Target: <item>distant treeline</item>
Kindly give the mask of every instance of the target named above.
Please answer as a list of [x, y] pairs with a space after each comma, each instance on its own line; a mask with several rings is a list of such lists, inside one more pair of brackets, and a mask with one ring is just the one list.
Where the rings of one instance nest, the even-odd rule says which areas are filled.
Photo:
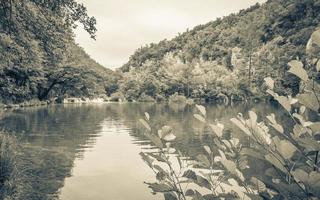
[[157, 44], [151, 44], [137, 50], [130, 58], [129, 62], [122, 67], [123, 77], [119, 82], [119, 92], [128, 99], [137, 99], [148, 96], [156, 99], [167, 98], [176, 92], [187, 97], [213, 100], [225, 95], [239, 100], [252, 97], [264, 97], [266, 87], [262, 78], [269, 76], [276, 80], [276, 91], [284, 95], [296, 94], [299, 90], [299, 80], [286, 72], [290, 68], [287, 64], [291, 59], [305, 60], [305, 47], [311, 34], [320, 23], [320, 0], [270, 0], [261, 5], [257, 4], [247, 9], [220, 19], [196, 27], [183, 33], [171, 40], [164, 40]]

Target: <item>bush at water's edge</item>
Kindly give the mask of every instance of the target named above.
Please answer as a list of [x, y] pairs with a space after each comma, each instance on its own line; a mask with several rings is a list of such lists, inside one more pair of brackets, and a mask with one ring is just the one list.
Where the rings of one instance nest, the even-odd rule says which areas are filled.
[[21, 177], [17, 169], [17, 154], [18, 150], [17, 143], [15, 137], [11, 136], [4, 132], [3, 132], [1, 133], [0, 134], [0, 199], [12, 200], [13, 199], [18, 199], [19, 190], [21, 189], [21, 185], [19, 185], [19, 180]]

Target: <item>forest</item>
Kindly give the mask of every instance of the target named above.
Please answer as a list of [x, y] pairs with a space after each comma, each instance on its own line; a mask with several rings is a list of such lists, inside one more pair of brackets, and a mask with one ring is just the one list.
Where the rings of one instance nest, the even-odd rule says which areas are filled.
[[288, 63], [291, 59], [304, 60], [306, 56], [305, 47], [312, 33], [318, 25], [320, 20], [320, 0], [270, 0], [262, 5], [258, 4], [234, 14], [200, 25], [177, 36], [171, 40], [164, 40], [157, 44], [153, 43], [140, 48], [130, 57], [128, 62], [115, 71], [105, 68], [92, 59], [79, 45], [75, 43], [73, 29], [81, 25], [94, 40], [96, 36], [96, 21], [94, 17], [88, 16], [86, 8], [72, 0], [64, 1], [11, 0], [7, 1], [2, 0], [0, 11], [0, 35], [0, 77], [0, 97], [2, 103], [19, 103], [36, 99], [43, 101], [69, 97], [87, 97], [91, 98], [102, 96], [111, 101], [164, 101], [172, 97], [184, 96], [185, 98], [209, 101], [227, 98], [233, 100], [263, 99], [268, 98], [264, 92], [266, 88], [263, 79], [268, 76], [274, 78], [277, 92], [287, 95], [296, 95], [299, 90], [299, 79], [286, 72], [289, 68]]
[[141, 96], [149, 96], [155, 99], [165, 99], [176, 93], [194, 99], [216, 100], [223, 95], [235, 100], [243, 100], [253, 98], [266, 98], [265, 92], [266, 87], [263, 78], [269, 76], [275, 79], [277, 93], [288, 95], [295, 95], [299, 90], [299, 80], [286, 72], [289, 68], [288, 63], [291, 59], [305, 60], [305, 47], [312, 33], [319, 24], [320, 16], [320, 0], [270, 0], [261, 5], [257, 4], [247, 9], [196, 27], [181, 34], [171, 40], [164, 40], [157, 44], [150, 44], [140, 48], [131, 56], [129, 62], [120, 68], [123, 73], [123, 77], [119, 82], [119, 89], [127, 99], [137, 99]]
[[0, 98], [0, 102], [5, 103], [19, 103], [32, 100], [39, 100], [43, 101], [55, 98], [68, 96], [77, 97], [92, 97], [106, 93], [106, 88], [116, 82], [116, 76], [114, 72], [105, 68], [90, 58], [86, 52], [78, 45], [75, 42], [73, 30], [77, 25], [81, 25], [94, 40], [96, 36], [96, 21], [94, 17], [88, 16], [86, 8], [72, 0], [52, 0], [48, 1], [32, 0], [1, 0], [0, 7]]
[[[320, 177], [320, 96], [320, 0], [271, 0], [186, 31], [172, 39], [146, 45], [136, 50], [127, 63], [113, 71], [97, 63], [75, 41], [74, 29], [81, 26], [94, 41], [97, 36], [96, 19], [88, 15], [86, 7], [75, 0], [0, 0], [0, 108], [5, 104], [23, 105], [27, 102], [60, 102], [65, 98], [102, 98], [106, 101], [135, 102], [169, 101], [169, 104], [104, 104], [56, 106], [48, 106], [32, 109], [23, 108], [0, 110], [0, 199], [16, 200], [25, 199], [77, 199], [83, 191], [87, 196], [96, 195], [103, 199], [108, 195], [115, 195], [127, 200], [124, 195], [145, 195], [146, 190], [136, 191], [142, 185], [152, 195], [163, 195], [165, 200], [268, 199], [280, 200], [284, 199], [311, 200], [319, 199]], [[277, 105], [264, 102], [259, 104], [250, 100], [272, 100]], [[59, 195], [73, 185], [69, 191], [73, 198]], [[204, 104], [222, 99], [226, 104]], [[238, 104], [234, 101], [246, 101]]]

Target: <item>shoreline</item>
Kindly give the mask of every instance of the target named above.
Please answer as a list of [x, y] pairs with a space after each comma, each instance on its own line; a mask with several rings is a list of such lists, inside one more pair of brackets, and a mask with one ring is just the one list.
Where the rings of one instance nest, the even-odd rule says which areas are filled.
[[235, 100], [233, 100], [226, 102], [222, 100], [217, 100], [205, 101], [205, 99], [188, 99], [192, 101], [180, 102], [170, 102], [169, 100], [163, 101], [149, 101], [151, 102], [145, 101], [110, 101], [109, 99], [97, 98], [92, 99], [86, 98], [67, 98], [60, 102], [50, 101], [48, 100], [44, 101], [36, 100], [26, 101], [21, 103], [13, 104], [6, 104], [0, 103], [0, 109], [16, 109], [21, 108], [38, 107], [42, 106], [59, 105], [75, 105], [96, 104], [104, 104], [115, 103], [119, 104], [134, 103], [159, 103], [180, 104], [191, 105], [204, 103], [213, 104], [211, 103], [218, 104], [223, 104], [228, 105], [234, 103], [238, 103], [255, 102], [255, 103], [263, 101], [268, 101], [268, 99], [256, 99], [254, 98], [243, 101]]

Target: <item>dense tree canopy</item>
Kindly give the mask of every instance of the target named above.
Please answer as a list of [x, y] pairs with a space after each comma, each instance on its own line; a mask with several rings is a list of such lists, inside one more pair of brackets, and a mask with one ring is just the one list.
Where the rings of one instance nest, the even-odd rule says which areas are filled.
[[[179, 35], [170, 41], [164, 40], [157, 44], [151, 44], [137, 50], [130, 58], [129, 62], [122, 66], [121, 71], [126, 73], [126, 78], [157, 76], [159, 94], [167, 96], [172, 94], [171, 90], [190, 97], [199, 97], [209, 99], [215, 99], [221, 93], [234, 98], [242, 98], [250, 96], [263, 97], [265, 86], [262, 77], [271, 76], [276, 80], [276, 91], [282, 94], [296, 94], [299, 90], [299, 79], [287, 73], [288, 67], [287, 63], [293, 59], [303, 60], [306, 56], [305, 47], [311, 34], [320, 23], [320, 0], [270, 0], [261, 5], [257, 4], [245, 10], [241, 10], [238, 14], [232, 14], [226, 17], [198, 26], [191, 30]], [[136, 75], [143, 74], [143, 76]]]
[[[80, 23], [94, 40], [96, 36], [96, 21], [94, 17], [88, 16], [86, 8], [82, 5], [73, 0], [0, 0], [0, 75], [1, 79], [0, 86], [0, 93], [1, 101], [8, 102], [19, 102], [36, 98], [45, 99], [59, 95], [80, 96], [90, 96], [103, 93], [106, 86], [113, 82], [114, 78], [111, 78], [112, 71], [104, 68], [89, 57], [79, 46], [75, 44], [73, 30]], [[58, 73], [64, 81], [59, 80], [54, 80]], [[81, 85], [83, 86], [81, 92], [74, 90]], [[73, 75], [72, 80], [66, 77]]]

